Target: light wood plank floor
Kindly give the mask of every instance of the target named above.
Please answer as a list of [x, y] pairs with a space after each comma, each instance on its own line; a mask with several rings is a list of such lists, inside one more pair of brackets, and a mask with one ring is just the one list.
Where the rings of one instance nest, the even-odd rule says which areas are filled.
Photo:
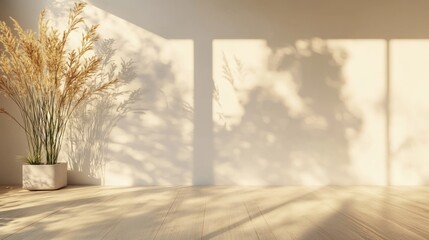
[[337, 239], [341, 240], [358, 239], [386, 239], [390, 240], [429, 239], [429, 187], [243, 187], [149, 187], [119, 188], [70, 186], [58, 191], [28, 191], [15, 187], [0, 187], [0, 239], [44, 239], [183, 239], [187, 240], [198, 239], [271, 239]]

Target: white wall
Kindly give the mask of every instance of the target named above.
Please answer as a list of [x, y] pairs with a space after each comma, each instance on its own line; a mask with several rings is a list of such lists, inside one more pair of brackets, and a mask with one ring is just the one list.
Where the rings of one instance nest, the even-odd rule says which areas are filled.
[[[117, 59], [134, 59], [136, 78], [128, 85], [128, 89], [143, 88], [137, 107], [148, 109], [145, 115], [133, 113], [125, 115], [111, 132], [104, 155], [101, 169], [88, 154], [71, 161], [74, 167], [69, 176], [71, 183], [118, 185], [197, 185], [206, 184], [229, 185], [380, 185], [391, 183], [397, 185], [429, 185], [429, 143], [427, 123], [429, 119], [427, 90], [429, 47], [429, 17], [426, 13], [429, 3], [420, 0], [350, 1], [331, 0], [319, 1], [258, 1], [254, 0], [182, 1], [153, 0], [137, 1], [92, 0], [85, 11], [89, 25], [99, 23], [101, 38], [114, 38]], [[25, 155], [25, 138], [6, 116], [0, 116], [0, 184], [20, 184], [20, 163], [13, 160], [17, 154]], [[33, 27], [41, 8], [47, 7], [55, 18], [54, 24], [61, 27], [64, 23], [64, 11], [72, 4], [67, 1], [30, 2], [21, 0], [9, 0], [0, 2], [0, 20], [11, 14], [27, 27]], [[86, 141], [90, 144], [100, 143], [100, 139]], [[9, 104], [2, 99], [1, 104]]]

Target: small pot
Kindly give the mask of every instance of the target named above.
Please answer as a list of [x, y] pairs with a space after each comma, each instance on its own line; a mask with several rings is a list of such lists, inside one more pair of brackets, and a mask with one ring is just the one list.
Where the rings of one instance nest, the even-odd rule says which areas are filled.
[[33, 165], [25, 164], [22, 169], [23, 171], [23, 188], [29, 190], [54, 190], [59, 189], [67, 185], [67, 163], [58, 163], [51, 165]]

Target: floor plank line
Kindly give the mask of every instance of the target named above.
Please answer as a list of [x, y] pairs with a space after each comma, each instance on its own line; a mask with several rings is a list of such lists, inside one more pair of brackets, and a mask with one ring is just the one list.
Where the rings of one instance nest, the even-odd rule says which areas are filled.
[[206, 208], [207, 202], [205, 202], [204, 205], [203, 220], [202, 224], [201, 231], [200, 239], [203, 239], [204, 233], [205, 220], [206, 216]]
[[175, 206], [176, 203], [180, 195], [181, 190], [180, 188], [177, 192], [173, 202], [171, 204], [165, 216], [164, 217], [162, 222], [159, 226], [158, 231], [157, 229], [155, 236], [154, 234], [153, 240], [155, 240], [157, 237], [161, 229], [165, 223], [166, 220], [172, 210], [173, 206]]
[[336, 196], [340, 196], [341, 195], [350, 201], [346, 210], [341, 212], [341, 214], [348, 216], [361, 225], [363, 229], [376, 234], [383, 237], [383, 239], [393, 240], [412, 239], [419, 239], [423, 240], [422, 236], [415, 231], [411, 231], [402, 225], [383, 216], [379, 213], [381, 209], [373, 207], [376, 203], [378, 208], [380, 206], [377, 202], [372, 199], [367, 199], [362, 202], [362, 196], [366, 196], [361, 192], [358, 194], [354, 194], [350, 193], [350, 188], [341, 188], [341, 190], [331, 187], [327, 188], [330, 193]]
[[250, 221], [252, 224], [258, 237], [258, 239], [262, 240], [266, 239], [268, 240], [273, 239], [277, 239], [277, 237], [273, 234], [258, 207], [255, 202], [251, 201], [245, 201], [243, 203], [247, 211]]
[[275, 188], [257, 189], [252, 192], [250, 192], [248, 197], [257, 201], [262, 214], [266, 217], [268, 224], [271, 228], [275, 236], [280, 239], [323, 239], [328, 240], [330, 238], [316, 227], [306, 216], [311, 214], [313, 216], [313, 211], [304, 211], [307, 209], [312, 209], [316, 205], [314, 192], [320, 191], [320, 188], [301, 188], [277, 187]]
[[[108, 211], [111, 207], [105, 207], [119, 199], [121, 194], [122, 194], [128, 190], [114, 189], [100, 189], [100, 191], [88, 193], [86, 198], [78, 198], [72, 201], [54, 214], [43, 218], [37, 221], [33, 224], [17, 232], [8, 238], [9, 240], [18, 239], [29, 239], [33, 240], [56, 239], [75, 239], [79, 236], [90, 236], [89, 239], [95, 239], [103, 229], [100, 224], [95, 228], [88, 228], [83, 231], [82, 226], [86, 226], [83, 223], [91, 224], [98, 221], [93, 216], [99, 212]], [[82, 213], [89, 216], [85, 218], [81, 218]], [[76, 231], [79, 227], [80, 231]], [[65, 221], [68, 224], [64, 225]]]
[[[27, 199], [27, 203], [20, 206], [16, 206], [12, 208], [1, 209], [0, 215], [0, 219], [11, 219], [9, 224], [0, 228], [0, 239], [11, 239], [16, 234], [36, 224], [42, 220], [74, 204], [74, 200], [94, 194], [94, 190], [91, 188], [82, 188], [80, 192], [81, 196], [74, 196], [76, 197], [69, 196], [71, 192], [70, 189], [64, 189], [54, 192], [46, 192], [52, 195], [50, 200], [43, 201], [40, 203], [31, 199]], [[33, 192], [37, 195], [39, 192]]]
[[148, 193], [142, 194], [138, 190], [136, 194], [137, 196], [130, 200], [130, 209], [127, 213], [123, 214], [117, 224], [102, 238], [103, 240], [126, 239], [135, 239], [138, 235], [137, 239], [152, 239], [155, 235], [166, 215], [177, 194], [179, 187], [162, 187], [153, 189]]

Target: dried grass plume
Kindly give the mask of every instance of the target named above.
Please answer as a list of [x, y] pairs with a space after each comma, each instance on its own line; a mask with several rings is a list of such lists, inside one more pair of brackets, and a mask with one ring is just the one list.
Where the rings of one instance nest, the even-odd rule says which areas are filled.
[[18, 121], [19, 117], [11, 115], [6, 109], [0, 108], [0, 113], [4, 113], [10, 117], [22, 127], [26, 133], [29, 150], [27, 161], [33, 164], [55, 164], [58, 158], [66, 125], [73, 111], [84, 101], [94, 94], [105, 90], [116, 83], [116, 79], [94, 84], [88, 82], [94, 80], [93, 76], [99, 71], [101, 59], [93, 54], [93, 47], [98, 38], [97, 31], [97, 25], [89, 27], [84, 33], [79, 47], [72, 49], [67, 48], [70, 35], [84, 25], [83, 10], [86, 4], [79, 1], [70, 11], [67, 28], [61, 32], [49, 26], [49, 22], [44, 11], [40, 14], [38, 33], [28, 30], [24, 30], [15, 19], [11, 18], [13, 23], [13, 29], [9, 28], [4, 21], [0, 23], [0, 93], [11, 99], [18, 107], [20, 111], [22, 122]]

